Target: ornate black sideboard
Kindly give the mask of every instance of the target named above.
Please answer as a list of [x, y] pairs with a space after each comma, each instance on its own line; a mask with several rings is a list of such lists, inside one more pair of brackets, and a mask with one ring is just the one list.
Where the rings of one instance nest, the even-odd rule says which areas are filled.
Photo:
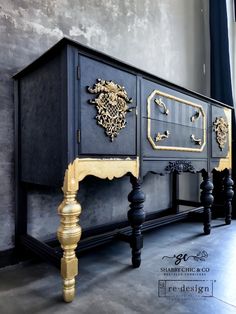
[[132, 249], [132, 265], [139, 268], [141, 261], [141, 252], [143, 237], [141, 233], [141, 227], [145, 220], [145, 214], [143, 207], [145, 197], [141, 189], [141, 183], [144, 176], [149, 172], [160, 174], [189, 172], [194, 173], [201, 172], [203, 177], [201, 185], [201, 200], [204, 210], [204, 233], [209, 235], [210, 229], [213, 185], [210, 178], [213, 170], [222, 171], [224, 178], [226, 225], [231, 223], [231, 202], [233, 195], [233, 182], [230, 175], [231, 169], [231, 121], [232, 109], [228, 106], [206, 97], [177, 86], [101, 53], [88, 48], [68, 39], [64, 38], [38, 59], [14, 76], [15, 82], [17, 157], [16, 172], [17, 192], [16, 197], [17, 209], [16, 244], [20, 251], [24, 246], [42, 256], [46, 252], [49, 260], [54, 258], [54, 252], [45, 244], [27, 235], [27, 187], [33, 184], [44, 186], [63, 186], [64, 199], [57, 209], [61, 219], [57, 234], [63, 250], [61, 261], [61, 272], [64, 282], [64, 300], [68, 302], [73, 301], [78, 264], [75, 251], [81, 236], [81, 229], [77, 222], [82, 209], [76, 198], [80, 182], [88, 175], [111, 179], [121, 177], [126, 174], [130, 175], [132, 190], [128, 197], [130, 204], [128, 219], [132, 228], [132, 234], [126, 237]]

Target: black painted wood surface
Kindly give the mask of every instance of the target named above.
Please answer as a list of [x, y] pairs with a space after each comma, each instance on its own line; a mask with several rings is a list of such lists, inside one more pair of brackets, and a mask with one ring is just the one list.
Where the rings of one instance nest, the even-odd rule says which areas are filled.
[[145, 220], [145, 213], [143, 209], [143, 204], [145, 200], [145, 195], [141, 189], [141, 185], [138, 179], [132, 176], [131, 175], [130, 180], [132, 186], [132, 190], [128, 196], [128, 199], [130, 203], [130, 209], [128, 212], [128, 219], [132, 228], [132, 234], [130, 237], [130, 245], [132, 249], [132, 264], [134, 268], [140, 267], [141, 262], [141, 250], [143, 246], [143, 238], [141, 230], [143, 224]]
[[225, 223], [227, 224], [231, 224], [232, 210], [232, 200], [234, 195], [234, 191], [233, 188], [234, 182], [231, 177], [230, 173], [228, 169], [227, 168], [224, 172], [225, 176], [224, 181], [224, 187], [225, 205]]
[[203, 170], [202, 173], [203, 181], [200, 186], [201, 190], [202, 190], [201, 195], [201, 202], [204, 207], [204, 214], [203, 212], [204, 218], [204, 232], [206, 235], [210, 234], [211, 230], [211, 209], [214, 199], [212, 192], [214, 187], [212, 182], [211, 181], [209, 173], [207, 171]]
[[[19, 112], [19, 131], [21, 135], [20, 149], [21, 173], [21, 180], [25, 182], [54, 186], [62, 186], [64, 173], [68, 164], [77, 157], [118, 157], [123, 158], [140, 156], [140, 163], [141, 177], [150, 171], [163, 174], [170, 161], [178, 160], [191, 161], [197, 173], [203, 169], [210, 171], [219, 165], [220, 158], [226, 158], [229, 147], [228, 141], [222, 152], [216, 142], [216, 135], [211, 128], [216, 116], [224, 116], [224, 109], [229, 107], [206, 97], [177, 86], [152, 75], [69, 40], [63, 39], [44, 55], [13, 77], [19, 84]], [[206, 115], [206, 144], [202, 152], [198, 152], [175, 150], [165, 150], [153, 149], [147, 137], [147, 98], [155, 89], [188, 102], [201, 105]], [[112, 143], [96, 120], [96, 107], [90, 104], [89, 100], [93, 99], [94, 95], [89, 93], [87, 87], [95, 84], [98, 78], [111, 80], [120, 85], [124, 85], [129, 97], [133, 98], [132, 106], [137, 109], [126, 115], [127, 123], [125, 128], [121, 130]], [[157, 106], [152, 106], [151, 112], [152, 118], [151, 133], [154, 137], [158, 132], [163, 133], [167, 128], [170, 132], [169, 138], [158, 143], [161, 146], [199, 148], [189, 137], [192, 133], [198, 138], [203, 138], [203, 132], [201, 119], [192, 124], [190, 118], [194, 113], [194, 108], [178, 101], [171, 101], [163, 96], [163, 101], [167, 104], [169, 115], [163, 115]], [[80, 138], [78, 138], [78, 129], [80, 133]]]

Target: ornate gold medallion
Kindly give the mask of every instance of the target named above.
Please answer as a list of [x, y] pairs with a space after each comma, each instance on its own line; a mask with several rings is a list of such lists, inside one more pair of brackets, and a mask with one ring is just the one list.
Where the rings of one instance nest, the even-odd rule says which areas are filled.
[[229, 130], [227, 129], [229, 128], [228, 124], [224, 119], [223, 117], [217, 117], [213, 123], [213, 129], [216, 133], [216, 140], [218, 144], [220, 149], [223, 150], [224, 147], [226, 142], [227, 142], [227, 135]]
[[112, 142], [117, 135], [118, 135], [121, 129], [125, 128], [126, 124], [126, 113], [130, 111], [127, 104], [132, 102], [132, 98], [128, 98], [127, 92], [124, 87], [117, 84], [112, 81], [109, 81], [98, 79], [96, 84], [92, 87], [88, 87], [88, 91], [94, 94], [98, 94], [98, 97], [93, 100], [90, 100], [90, 103], [96, 105], [97, 112], [98, 114], [96, 115], [97, 123], [105, 129], [105, 132], [110, 138]]

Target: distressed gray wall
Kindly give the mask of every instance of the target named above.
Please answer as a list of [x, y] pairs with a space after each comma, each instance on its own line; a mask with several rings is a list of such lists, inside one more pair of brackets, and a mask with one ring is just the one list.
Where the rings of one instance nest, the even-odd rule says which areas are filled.
[[[94, 48], [183, 86], [199, 92], [207, 94], [209, 86], [208, 73], [208, 23], [207, 0], [128, 0], [124, 1], [106, 0], [47, 0], [43, 1], [35, 0], [0, 0], [0, 177], [2, 182], [0, 192], [0, 250], [4, 250], [14, 246], [14, 143], [13, 120], [14, 119], [12, 74], [36, 58], [47, 49], [65, 35]], [[88, 178], [81, 185], [79, 197], [84, 210], [81, 216], [81, 224], [85, 227], [124, 219], [128, 206], [126, 196], [130, 189], [128, 179], [124, 178], [110, 183], [92, 178]], [[47, 191], [31, 191], [28, 204], [31, 208], [29, 216], [29, 232], [44, 239], [57, 229], [58, 222], [56, 208], [61, 199], [60, 191], [51, 190]], [[147, 194], [146, 210], [151, 211], [168, 207], [170, 202], [169, 178], [150, 175], [145, 178], [144, 189]]]

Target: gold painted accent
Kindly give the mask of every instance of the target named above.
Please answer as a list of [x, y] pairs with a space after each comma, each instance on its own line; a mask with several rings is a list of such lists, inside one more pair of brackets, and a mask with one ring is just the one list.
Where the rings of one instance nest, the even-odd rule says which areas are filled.
[[112, 81], [109, 81], [98, 79], [96, 84], [92, 87], [88, 87], [88, 92], [95, 94], [99, 94], [98, 97], [93, 100], [89, 100], [91, 104], [95, 104], [98, 114], [96, 115], [97, 123], [105, 129], [105, 132], [110, 138], [112, 142], [117, 135], [118, 135], [121, 129], [125, 128], [126, 124], [126, 113], [130, 111], [127, 104], [132, 102], [132, 98], [128, 98], [128, 96], [124, 86], [120, 86]]
[[221, 151], [222, 151], [227, 141], [227, 137], [229, 126], [227, 122], [225, 121], [223, 117], [216, 117], [215, 122], [213, 122], [213, 131], [217, 132], [216, 133], [216, 140], [218, 144]]
[[197, 139], [193, 133], [190, 137], [193, 142], [197, 145], [202, 145], [202, 140], [198, 138]]
[[74, 299], [75, 291], [75, 277], [78, 273], [78, 261], [75, 254], [75, 250], [80, 239], [81, 235], [81, 228], [78, 224], [78, 218], [81, 212], [81, 208], [80, 204], [76, 200], [76, 196], [78, 189], [78, 184], [75, 180], [74, 176], [75, 168], [72, 163], [66, 171], [64, 181], [63, 190], [64, 194], [64, 198], [63, 202], [59, 205], [58, 209], [58, 213], [61, 217], [61, 221], [57, 233], [58, 239], [60, 243], [63, 250], [63, 256], [61, 260], [61, 274], [64, 281], [63, 295], [66, 302], [70, 302]]
[[201, 113], [198, 109], [191, 117], [190, 119], [192, 123], [193, 121], [193, 123], [200, 118]]
[[139, 158], [137, 157], [136, 159], [132, 159], [128, 158], [124, 159], [112, 158], [97, 159], [89, 158], [76, 158], [73, 164], [74, 169], [75, 173], [75, 181], [78, 182], [82, 181], [86, 176], [91, 175], [103, 179], [107, 179], [111, 180], [115, 178], [119, 178], [123, 176], [129, 172], [134, 175], [137, 179], [139, 175]]
[[154, 101], [159, 107], [163, 108], [163, 112], [162, 113], [166, 115], [170, 114], [169, 113], [169, 110], [163, 101], [162, 98], [158, 98], [160, 99], [154, 99]]
[[227, 119], [229, 127], [228, 132], [228, 137], [229, 149], [226, 157], [225, 158], [221, 158], [219, 162], [219, 164], [217, 167], [213, 168], [218, 171], [222, 171], [227, 168], [228, 169], [232, 169], [232, 119], [231, 114], [232, 116], [232, 111], [229, 109], [224, 108], [224, 113]]
[[70, 164], [65, 172], [63, 187], [64, 199], [58, 208], [58, 214], [61, 216], [60, 225], [57, 232], [58, 239], [63, 250], [63, 256], [61, 260], [61, 274], [64, 282], [63, 293], [64, 299], [66, 302], [70, 302], [74, 299], [75, 291], [75, 278], [78, 273], [78, 260], [74, 252], [81, 237], [81, 228], [78, 224], [81, 208], [80, 204], [76, 201], [76, 195], [79, 188], [79, 184], [86, 176], [91, 175], [104, 179], [108, 178], [110, 180], [124, 176], [126, 173], [130, 173], [137, 178], [139, 177], [139, 157], [132, 159], [128, 158], [124, 159], [99, 159], [85, 158], [83, 159], [77, 158]]
[[155, 138], [156, 143], [157, 142], [163, 140], [167, 138], [169, 138], [170, 133], [168, 130], [166, 131], [162, 134], [159, 132], [157, 134]]
[[[193, 152], [202, 152], [206, 144], [206, 116], [202, 106], [189, 101], [184, 100], [168, 94], [162, 92], [158, 90], [154, 90], [149, 96], [147, 99], [147, 137], [153, 148], [153, 149], [158, 150], [182, 151]], [[202, 144], [200, 148], [181, 147], [169, 146], [159, 146], [155, 144], [154, 140], [151, 135], [151, 102], [152, 98], [156, 95], [158, 95], [177, 101], [193, 107], [200, 111], [203, 119], [203, 140]]]

